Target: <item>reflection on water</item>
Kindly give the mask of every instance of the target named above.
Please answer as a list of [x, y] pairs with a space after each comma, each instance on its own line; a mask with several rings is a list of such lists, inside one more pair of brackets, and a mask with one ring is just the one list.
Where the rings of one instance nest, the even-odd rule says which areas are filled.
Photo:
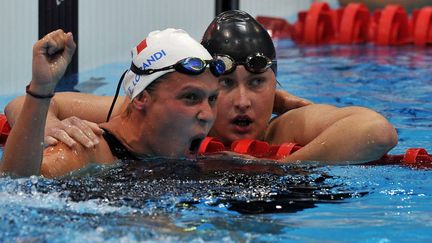
[[[257, 221], [253, 218], [248, 226], [246, 217], [236, 216], [236, 212], [244, 214], [291, 213], [315, 207], [317, 203], [343, 203], [344, 199], [361, 197], [367, 192], [350, 191], [341, 183], [322, 171], [315, 165], [276, 165], [272, 163], [207, 158], [199, 161], [154, 159], [143, 161], [130, 161], [108, 169], [101, 167], [95, 176], [84, 176], [52, 180], [35, 177], [28, 179], [10, 179], [4, 178], [0, 180], [2, 225], [0, 230], [6, 239], [31, 239], [30, 235], [39, 235], [35, 240], [47, 239], [46, 234], [51, 233], [57, 235], [63, 231], [59, 229], [65, 227], [69, 231], [77, 231], [86, 232], [90, 229], [96, 230], [97, 234], [88, 236], [105, 239], [121, 237], [126, 232], [142, 239], [158, 237], [168, 233], [176, 237], [190, 237], [186, 232], [201, 230], [207, 227], [232, 231], [232, 227], [249, 231], [257, 227]], [[282, 233], [284, 228], [276, 223], [263, 219], [260, 225], [262, 232]], [[225, 216], [234, 217], [230, 220], [225, 220]], [[71, 234], [62, 240], [70, 240]], [[202, 219], [197, 221], [198, 214]]]
[[315, 203], [334, 202], [340, 202], [344, 199], [359, 196], [365, 193], [339, 191], [335, 188], [342, 189], [339, 185], [330, 185], [325, 183], [329, 176], [324, 173], [315, 173], [315, 167], [310, 165], [277, 165], [273, 163], [255, 163], [238, 160], [206, 159], [198, 162], [185, 160], [172, 160], [132, 161], [127, 164], [102, 172], [96, 176], [70, 180], [70, 179], [60, 181], [61, 189], [68, 191], [68, 197], [73, 201], [83, 201], [95, 199], [106, 200], [116, 207], [122, 206], [141, 208], [151, 201], [158, 201], [162, 197], [168, 197], [177, 198], [176, 206], [190, 207], [203, 202], [210, 206], [222, 206], [241, 213], [256, 213], [295, 212], [307, 208], [313, 208]]

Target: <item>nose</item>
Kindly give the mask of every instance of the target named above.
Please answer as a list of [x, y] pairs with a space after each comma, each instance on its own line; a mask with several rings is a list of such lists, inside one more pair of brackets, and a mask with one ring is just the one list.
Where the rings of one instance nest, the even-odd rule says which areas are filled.
[[201, 105], [199, 110], [197, 114], [197, 118], [200, 123], [204, 125], [209, 124], [209, 123], [212, 125], [214, 121], [216, 113], [215, 108], [211, 106], [208, 102], [203, 102], [203, 104]]
[[236, 109], [241, 112], [243, 112], [247, 110], [251, 107], [251, 100], [248, 94], [248, 92], [246, 88], [241, 85], [237, 87], [237, 92], [235, 92], [233, 99], [233, 104]]

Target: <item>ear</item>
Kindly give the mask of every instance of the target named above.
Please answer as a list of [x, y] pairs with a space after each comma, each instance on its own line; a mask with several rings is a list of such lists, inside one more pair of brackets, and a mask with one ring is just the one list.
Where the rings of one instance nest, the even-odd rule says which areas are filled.
[[149, 93], [145, 90], [135, 98], [134, 98], [132, 102], [135, 109], [143, 111], [146, 110], [149, 105], [151, 101], [151, 97]]

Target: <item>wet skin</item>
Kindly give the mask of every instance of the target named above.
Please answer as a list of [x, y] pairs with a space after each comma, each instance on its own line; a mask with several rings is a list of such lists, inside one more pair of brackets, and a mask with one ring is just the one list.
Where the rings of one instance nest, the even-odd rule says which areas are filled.
[[[146, 139], [147, 154], [156, 154], [161, 156], [174, 157], [181, 157], [191, 154], [197, 150], [199, 144], [205, 137], [208, 133], [216, 117], [216, 103], [218, 95], [218, 85], [215, 77], [208, 70], [202, 74], [197, 76], [183, 74], [176, 72], [168, 74], [170, 79], [165, 79], [158, 83], [155, 91], [146, 97], [147, 107], [145, 111], [148, 115], [145, 124], [141, 124], [143, 131], [146, 131], [146, 137], [152, 139]], [[148, 129], [149, 124], [152, 129]]]
[[217, 105], [220, 114], [216, 119], [214, 124], [210, 132], [210, 136], [214, 136], [220, 138], [227, 146], [235, 140], [242, 139], [262, 139], [272, 113], [276, 86], [276, 79], [274, 73], [270, 69], [263, 73], [259, 74], [255, 74], [248, 71], [242, 66], [237, 66], [236, 71], [232, 73], [219, 77], [219, 82], [220, 94], [218, 98]]

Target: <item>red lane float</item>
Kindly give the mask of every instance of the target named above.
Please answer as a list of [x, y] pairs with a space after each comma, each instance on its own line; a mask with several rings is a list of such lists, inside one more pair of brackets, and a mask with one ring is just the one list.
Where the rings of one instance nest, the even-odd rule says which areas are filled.
[[263, 16], [259, 16], [255, 19], [260, 23], [270, 32], [269, 34], [274, 38], [291, 38], [291, 35], [293, 26], [286, 21], [285, 19], [281, 18], [269, 17]]
[[420, 10], [414, 10], [413, 13], [413, 30], [414, 28], [413, 35], [414, 43], [419, 46], [423, 46], [427, 44], [432, 44], [432, 7], [425, 7]]
[[375, 21], [378, 25], [373, 25], [376, 29], [376, 31], [371, 31], [376, 33], [374, 40], [375, 44], [382, 45], [397, 45], [408, 44], [412, 39], [411, 34], [411, 30], [408, 15], [403, 7], [399, 5], [387, 5], [382, 11], [378, 10], [375, 14]]
[[[273, 160], [280, 160], [302, 148], [300, 145], [293, 143], [284, 143], [280, 145], [270, 145], [266, 142], [260, 141], [258, 140], [246, 139], [234, 141], [229, 148], [226, 148], [221, 141], [216, 138], [210, 137], [206, 137], [200, 147], [198, 153], [202, 155], [216, 153], [225, 151], [229, 151], [253, 156], [257, 158], [263, 158]], [[366, 165], [383, 165], [400, 164], [420, 168], [432, 168], [432, 158], [424, 148], [409, 148], [404, 155], [385, 155], [380, 159], [366, 163]]]
[[332, 14], [329, 7], [327, 3], [320, 3], [311, 5], [311, 8], [306, 16], [304, 26], [304, 34], [303, 39], [306, 44], [328, 43], [332, 41], [336, 32], [332, 24]]
[[347, 6], [343, 12], [341, 20], [339, 38], [339, 43], [344, 44], [350, 44], [363, 43], [369, 41], [369, 27], [371, 19], [371, 16], [369, 11], [364, 4], [358, 3], [354, 3]]
[[324, 2], [317, 2], [312, 4], [308, 12], [300, 12], [298, 15], [298, 22], [296, 22], [293, 31], [297, 31], [291, 35], [295, 37], [296, 42], [304, 44], [311, 44], [334, 43], [336, 40], [336, 35], [339, 23], [338, 19], [341, 13], [337, 10], [331, 10], [328, 4]]
[[266, 142], [258, 140], [248, 139], [236, 140], [231, 144], [230, 148], [226, 148], [222, 142], [218, 139], [213, 137], [206, 137], [201, 144], [198, 153], [202, 155], [205, 154], [216, 153], [224, 151], [229, 151], [241, 154], [245, 154], [253, 156], [257, 158], [265, 158], [269, 159], [278, 160], [283, 158], [293, 153], [302, 147], [297, 144], [293, 143], [284, 143], [280, 145], [270, 145]]
[[323, 2], [314, 2], [308, 11], [302, 11], [298, 13], [298, 20], [292, 25], [280, 18], [274, 18], [266, 16], [258, 16], [257, 19], [269, 32], [273, 38], [292, 38], [296, 43], [303, 44], [354, 44], [358, 43], [371, 42], [377, 45], [401, 45], [413, 43], [419, 46], [423, 46], [428, 44], [432, 44], [432, 7], [423, 7], [422, 9], [413, 11], [412, 17], [410, 17], [403, 7], [397, 4], [392, 4], [388, 5], [382, 10], [376, 10], [372, 15], [365, 5], [358, 3], [350, 3], [344, 8], [340, 8], [335, 10], [331, 9], [327, 3]]
[[8, 123], [7, 120], [6, 116], [2, 114], [0, 114], [0, 145], [4, 145], [10, 132], [11, 128]]
[[[222, 142], [216, 138], [211, 137], [207, 137], [202, 141], [197, 154], [208, 154], [229, 151], [241, 154], [245, 154], [253, 156], [257, 158], [264, 158], [274, 160], [280, 160], [302, 148], [300, 145], [293, 143], [284, 143], [280, 145], [270, 145], [266, 142], [257, 140], [247, 139], [234, 141], [229, 148], [226, 148]], [[401, 164], [423, 168], [432, 168], [432, 158], [424, 148], [409, 148], [404, 155], [385, 155], [378, 160], [369, 162], [366, 164], [373, 165], [378, 165]], [[11, 130], [11, 128], [8, 123], [5, 115], [0, 114], [0, 146], [4, 145]]]

